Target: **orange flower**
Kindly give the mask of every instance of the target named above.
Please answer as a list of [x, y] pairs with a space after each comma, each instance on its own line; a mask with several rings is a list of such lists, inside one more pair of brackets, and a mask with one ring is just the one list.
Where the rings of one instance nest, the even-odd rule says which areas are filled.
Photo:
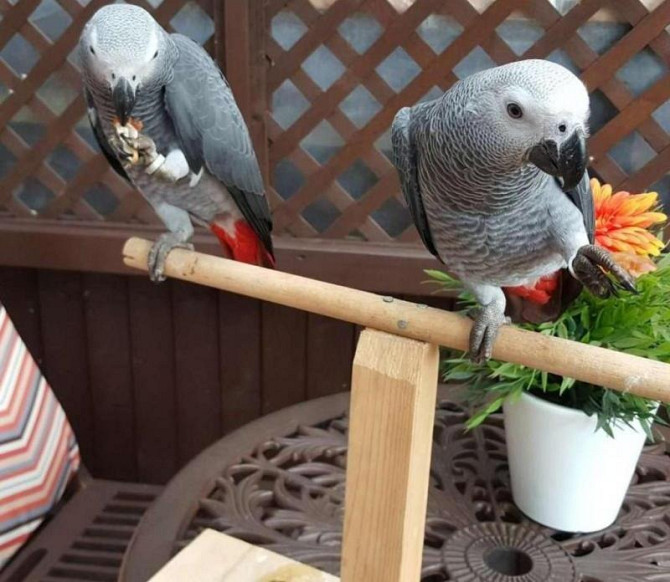
[[[595, 242], [600, 246], [612, 252], [615, 260], [636, 278], [657, 268], [651, 257], [658, 256], [664, 247], [664, 243], [649, 231], [650, 227], [664, 223], [667, 219], [667, 215], [657, 210], [658, 196], [656, 192], [633, 194], [623, 191], [613, 194], [611, 184], [602, 184], [594, 177], [590, 182], [593, 195], [596, 221]], [[542, 305], [548, 302], [557, 285], [557, 273], [541, 279], [534, 286], [507, 288], [508, 292]]]
[[627, 270], [633, 277], [637, 278], [648, 272], [655, 271], [657, 267], [653, 260], [649, 257], [631, 253], [613, 253], [613, 257], [617, 263]]
[[598, 180], [594, 178], [591, 183], [595, 206], [596, 226], [595, 236], [597, 244], [614, 253], [630, 253], [646, 257], [651, 256], [658, 256], [664, 247], [664, 243], [646, 229], [652, 226], [660, 224], [666, 221], [667, 217], [664, 213], [655, 211], [658, 200], [658, 194], [654, 192], [639, 194], [632, 194], [623, 191], [613, 194], [611, 186], [607, 184], [601, 185]]

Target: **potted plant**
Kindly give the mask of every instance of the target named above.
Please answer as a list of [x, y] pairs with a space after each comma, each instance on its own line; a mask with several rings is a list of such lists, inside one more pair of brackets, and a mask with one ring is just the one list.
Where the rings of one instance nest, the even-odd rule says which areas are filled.
[[[631, 394], [617, 392], [516, 365], [492, 360], [480, 365], [475, 364], [465, 355], [448, 353], [443, 365], [445, 380], [466, 384], [466, 400], [475, 408], [468, 426], [475, 427], [489, 415], [503, 407], [513, 496], [518, 507], [535, 521], [562, 531], [588, 532], [606, 528], [616, 519], [646, 437], [651, 438], [651, 425], [657, 418], [658, 403]], [[651, 230], [661, 228], [667, 217], [656, 210], [657, 193], [631, 194], [626, 192], [612, 193], [612, 187], [591, 181], [596, 211], [596, 242], [614, 253], [617, 260], [637, 277], [638, 294], [624, 293], [602, 300], [584, 291], [555, 320], [539, 324], [521, 324], [526, 329], [663, 361], [670, 362], [670, 260], [661, 257], [662, 243]], [[432, 281], [453, 290], [459, 283], [442, 271], [428, 271]], [[541, 295], [555, 287], [545, 281], [525, 295]], [[467, 309], [475, 303], [466, 293], [459, 296]]]

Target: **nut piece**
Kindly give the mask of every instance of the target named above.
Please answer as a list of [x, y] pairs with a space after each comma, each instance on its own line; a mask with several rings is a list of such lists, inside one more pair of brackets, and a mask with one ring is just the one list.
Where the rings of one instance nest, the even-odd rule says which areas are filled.
[[120, 121], [115, 118], [113, 122], [117, 136], [125, 147], [123, 148], [130, 157], [128, 161], [133, 165], [136, 165], [139, 161], [139, 152], [128, 143], [135, 140], [139, 137], [139, 133], [143, 127], [143, 123], [137, 119], [129, 118], [127, 125], [121, 125]]

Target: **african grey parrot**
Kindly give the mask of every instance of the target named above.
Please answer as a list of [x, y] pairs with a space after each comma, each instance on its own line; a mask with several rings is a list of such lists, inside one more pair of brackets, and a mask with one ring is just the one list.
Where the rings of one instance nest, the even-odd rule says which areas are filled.
[[633, 279], [605, 250], [592, 244], [595, 224], [593, 202], [586, 166], [586, 139], [590, 100], [582, 82], [564, 67], [544, 60], [525, 60], [482, 71], [456, 83], [439, 99], [399, 110], [392, 125], [393, 158], [409, 210], [426, 247], [471, 291], [481, 307], [470, 334], [470, 355], [476, 362], [489, 358], [500, 326], [508, 321], [505, 317], [506, 298], [502, 288], [531, 284], [563, 267], [594, 294], [606, 297], [616, 289], [601, 267], [611, 272], [621, 286], [634, 292]]
[[149, 256], [149, 272], [153, 281], [162, 281], [165, 258], [174, 247], [192, 248], [193, 223], [209, 226], [236, 260], [268, 266], [274, 265], [271, 231], [272, 224], [262, 178], [247, 128], [227, 82], [213, 61], [201, 47], [185, 36], [167, 33], [143, 8], [125, 4], [112, 4], [98, 10], [84, 28], [79, 45], [89, 117], [97, 141], [113, 168], [140, 190], [169, 230], [156, 241]]

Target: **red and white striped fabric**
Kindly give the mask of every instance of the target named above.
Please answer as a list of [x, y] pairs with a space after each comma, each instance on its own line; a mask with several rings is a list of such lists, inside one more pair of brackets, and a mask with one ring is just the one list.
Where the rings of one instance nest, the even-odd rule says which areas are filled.
[[0, 304], [0, 569], [25, 542], [40, 524], [49, 510], [58, 502], [71, 478], [77, 471], [80, 461], [78, 446], [64, 412], [14, 327], [4, 308]]

